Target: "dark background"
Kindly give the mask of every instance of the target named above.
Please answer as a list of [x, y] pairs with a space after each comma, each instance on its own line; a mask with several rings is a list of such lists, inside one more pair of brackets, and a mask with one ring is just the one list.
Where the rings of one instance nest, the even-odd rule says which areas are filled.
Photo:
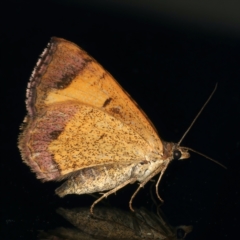
[[[186, 239], [235, 239], [235, 235], [239, 236], [240, 193], [239, 188], [240, 162], [240, 139], [239, 135], [240, 111], [240, 73], [239, 69], [240, 39], [240, 20], [235, 10], [240, 8], [229, 0], [228, 5], [203, 0], [201, 5], [187, 3], [183, 5], [174, 1], [157, 6], [155, 1], [139, 1], [139, 5], [134, 1], [130, 4], [126, 1], [117, 1], [111, 4], [107, 1], [40, 1], [36, 0], [31, 2], [11, 1], [1, 4], [0, 30], [1, 128], [1, 226], [0, 239], [36, 239], [39, 230], [47, 230], [61, 226], [70, 226], [54, 211], [59, 207], [89, 207], [94, 199], [88, 195], [70, 196], [60, 199], [54, 194], [54, 190], [60, 183], [41, 183], [22, 162], [17, 146], [19, 127], [26, 113], [24, 101], [27, 83], [32, 70], [38, 58], [51, 36], [61, 37], [76, 43], [88, 52], [109, 71], [140, 105], [158, 129], [160, 137], [167, 141], [178, 141], [210, 94], [218, 81], [218, 88], [212, 99], [183, 142], [183, 146], [188, 146], [214, 158], [227, 166], [228, 171], [193, 153], [190, 159], [182, 162], [173, 162], [165, 174], [160, 186], [160, 194], [165, 201], [162, 209], [171, 225], [193, 225], [194, 230]], [[123, 189], [107, 199], [112, 206], [128, 210], [128, 200], [138, 185], [134, 184]], [[148, 185], [137, 196], [132, 204], [136, 207], [144, 206], [150, 210], [153, 208]]]

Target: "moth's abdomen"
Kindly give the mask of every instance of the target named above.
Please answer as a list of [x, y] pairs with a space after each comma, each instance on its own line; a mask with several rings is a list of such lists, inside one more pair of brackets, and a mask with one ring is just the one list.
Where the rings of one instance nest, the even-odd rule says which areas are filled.
[[71, 177], [58, 188], [56, 189], [56, 193], [61, 197], [62, 197], [68, 194], [86, 194], [91, 193], [100, 192], [112, 189], [118, 186], [122, 183], [130, 179], [134, 168], [136, 164], [125, 165], [109, 164], [110, 165], [86, 168], [73, 173]]

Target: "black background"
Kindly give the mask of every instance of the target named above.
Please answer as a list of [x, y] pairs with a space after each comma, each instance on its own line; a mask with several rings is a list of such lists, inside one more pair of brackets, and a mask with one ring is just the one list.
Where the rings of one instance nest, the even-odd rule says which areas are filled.
[[[238, 29], [217, 29], [208, 27], [207, 19], [205, 26], [195, 22], [184, 23], [171, 16], [144, 14], [144, 10], [140, 11], [127, 10], [122, 7], [69, 2], [41, 1], [30, 1], [32, 2], [11, 1], [1, 9], [0, 30], [1, 34], [0, 41], [1, 60], [0, 64], [1, 94], [1, 209], [1, 239], [36, 239], [39, 230], [47, 230], [68, 224], [54, 212], [59, 207], [89, 207], [94, 199], [88, 195], [70, 196], [60, 199], [54, 194], [54, 190], [60, 183], [41, 183], [22, 162], [17, 146], [19, 127], [26, 113], [24, 101], [27, 82], [38, 57], [45, 47], [51, 36], [61, 37], [76, 43], [84, 49], [106, 68], [132, 96], [147, 114], [158, 130], [161, 138], [167, 141], [178, 141], [210, 94], [218, 81], [218, 88], [212, 99], [183, 142], [183, 146], [188, 146], [214, 158], [228, 167], [228, 171], [193, 153], [189, 160], [171, 163], [160, 185], [160, 193], [165, 201], [162, 209], [172, 225], [193, 225], [194, 230], [186, 239], [232, 239], [239, 235], [239, 208], [240, 198], [239, 185], [240, 163], [240, 139], [239, 135], [240, 111], [240, 74], [239, 70], [240, 36]], [[121, 190], [115, 195], [110, 196], [108, 200], [112, 206], [128, 210], [128, 202], [137, 184]], [[137, 196], [133, 203], [135, 207], [146, 206], [150, 211], [152, 207], [148, 184]]]

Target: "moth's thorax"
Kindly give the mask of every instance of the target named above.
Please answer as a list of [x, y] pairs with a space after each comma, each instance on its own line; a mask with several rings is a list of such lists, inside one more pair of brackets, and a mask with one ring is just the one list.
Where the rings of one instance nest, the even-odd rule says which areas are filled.
[[[163, 141], [163, 153], [152, 152], [145, 158], [149, 161], [137, 164], [134, 169], [133, 175], [137, 178], [139, 182], [141, 182], [154, 172], [159, 172], [174, 159], [180, 160], [189, 158], [191, 156], [190, 155], [187, 150], [183, 147], [178, 146], [176, 143], [166, 142]], [[150, 157], [150, 159], [147, 158]]]
[[140, 163], [138, 164], [134, 167], [133, 176], [136, 177], [139, 182], [141, 182], [158, 169], [162, 169], [164, 166], [164, 160], [157, 159], [159, 160], [155, 161], [150, 161], [146, 163]]

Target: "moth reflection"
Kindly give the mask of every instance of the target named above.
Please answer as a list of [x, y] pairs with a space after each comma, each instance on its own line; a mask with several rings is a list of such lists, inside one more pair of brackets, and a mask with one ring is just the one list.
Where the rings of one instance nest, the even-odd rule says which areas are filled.
[[81, 239], [88, 240], [95, 239], [110, 239], [114, 240], [127, 239], [148, 239], [171, 240], [184, 239], [188, 233], [192, 231], [192, 227], [183, 225], [182, 226], [174, 227], [167, 223], [163, 218], [163, 214], [160, 210], [157, 215], [156, 215], [143, 208], [137, 209], [134, 213], [121, 210], [120, 209], [103, 207], [104, 208], [96, 208], [93, 216], [89, 214], [89, 209], [87, 208], [65, 209], [61, 208], [56, 211], [72, 224], [76, 228], [59, 228], [46, 232], [42, 232], [39, 236], [39, 240], [45, 240], [49, 239], [60, 240], [66, 239], [70, 240]]

